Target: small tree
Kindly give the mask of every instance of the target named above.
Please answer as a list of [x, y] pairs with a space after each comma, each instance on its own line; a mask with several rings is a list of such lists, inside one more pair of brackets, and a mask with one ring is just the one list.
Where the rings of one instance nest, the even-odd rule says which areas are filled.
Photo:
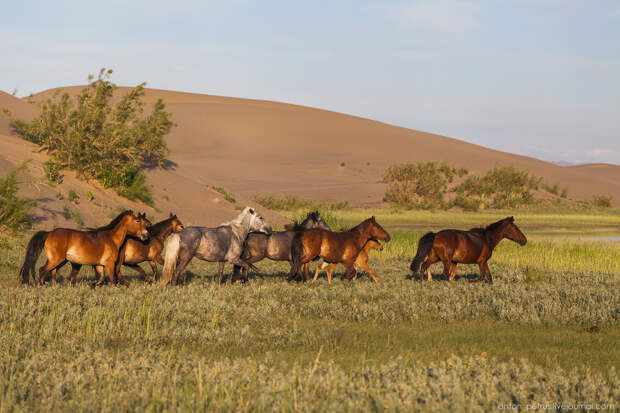
[[30, 221], [28, 215], [31, 209], [36, 205], [35, 201], [16, 196], [19, 187], [18, 174], [27, 169], [26, 162], [19, 167], [13, 169], [3, 176], [0, 176], [0, 228], [6, 229], [17, 230], [30, 225]]
[[386, 200], [399, 206], [411, 209], [426, 209], [445, 208], [446, 204], [444, 198], [445, 193], [449, 190], [448, 185], [457, 177], [461, 177], [468, 173], [464, 168], [457, 169], [446, 163], [438, 163], [431, 161], [424, 163], [409, 163], [393, 165], [387, 168], [382, 178], [387, 182]]
[[170, 132], [173, 124], [162, 100], [157, 101], [149, 115], [144, 116], [144, 82], [132, 89], [115, 104], [110, 102], [117, 87], [109, 80], [113, 70], [101, 69], [97, 78], [89, 76], [89, 86], [85, 88], [73, 99], [66, 93], [57, 92], [54, 97], [38, 104], [41, 110], [40, 116], [30, 122], [14, 119], [10, 123], [22, 137], [45, 148], [59, 168], [73, 169], [84, 179], [94, 178], [100, 180], [103, 186], [117, 189], [118, 193], [131, 199], [139, 199], [150, 204], [152, 200], [142, 168], [148, 166], [161, 166], [165, 161], [169, 151], [163, 137]]

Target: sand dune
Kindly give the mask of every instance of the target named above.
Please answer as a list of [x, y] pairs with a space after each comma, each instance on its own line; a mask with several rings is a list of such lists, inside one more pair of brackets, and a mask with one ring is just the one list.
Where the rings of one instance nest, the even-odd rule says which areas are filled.
[[[616, 206], [620, 201], [620, 167], [613, 165], [599, 170], [592, 167], [564, 167], [531, 158], [493, 150], [455, 139], [390, 125], [371, 120], [318, 109], [276, 102], [234, 98], [149, 89], [145, 98], [150, 102], [163, 97], [177, 126], [167, 138], [175, 168], [169, 171], [155, 170], [148, 174], [153, 185], [157, 207], [187, 210], [188, 215], [199, 220], [204, 211], [210, 211], [219, 195], [205, 189], [207, 185], [224, 187], [246, 202], [256, 194], [292, 194], [319, 201], [348, 201], [355, 205], [381, 205], [386, 185], [380, 182], [382, 172], [390, 163], [433, 160], [444, 161], [478, 172], [485, 171], [497, 165], [513, 165], [543, 177], [546, 183], [569, 187], [569, 198], [589, 199], [598, 194], [612, 195]], [[56, 90], [49, 90], [35, 95], [33, 99], [44, 99], [51, 96]], [[77, 93], [83, 86], [63, 88], [70, 94]]]

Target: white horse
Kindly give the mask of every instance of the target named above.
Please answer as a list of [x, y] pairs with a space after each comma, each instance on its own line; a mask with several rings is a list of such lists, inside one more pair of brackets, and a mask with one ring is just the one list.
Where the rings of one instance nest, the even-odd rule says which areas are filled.
[[191, 260], [195, 256], [204, 261], [218, 262], [227, 261], [249, 271], [249, 264], [241, 258], [245, 241], [249, 233], [257, 231], [271, 234], [271, 228], [261, 216], [257, 214], [253, 208], [247, 206], [236, 219], [214, 228], [200, 227], [187, 227], [183, 230], [170, 236], [166, 245], [163, 273], [160, 283], [161, 285], [176, 284], [181, 273]]

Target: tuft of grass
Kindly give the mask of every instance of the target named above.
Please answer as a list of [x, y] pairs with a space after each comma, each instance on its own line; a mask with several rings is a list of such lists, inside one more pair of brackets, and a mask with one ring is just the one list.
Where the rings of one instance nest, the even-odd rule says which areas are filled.
[[61, 169], [62, 169], [59, 163], [53, 160], [47, 160], [43, 165], [44, 172], [47, 179], [50, 183], [59, 183], [62, 181], [62, 177], [60, 173]]
[[90, 191], [88, 191], [86, 195], [88, 200], [91, 201], [95, 200], [94, 199], [94, 194]]
[[226, 190], [225, 188], [212, 186], [211, 189], [221, 194], [227, 202], [233, 203], [233, 204], [237, 202], [233, 194]]
[[611, 206], [612, 197], [610, 196], [601, 195], [597, 195], [593, 197], [593, 201], [592, 202], [594, 206], [601, 208], [610, 208]]
[[77, 210], [74, 210], [72, 214], [72, 216], [76, 225], [76, 228], [79, 229], [83, 227], [84, 223], [81, 217], [81, 216]]
[[66, 203], [63, 207], [63, 210], [61, 214], [67, 220], [71, 218], [72, 216], [71, 212], [67, 204]]

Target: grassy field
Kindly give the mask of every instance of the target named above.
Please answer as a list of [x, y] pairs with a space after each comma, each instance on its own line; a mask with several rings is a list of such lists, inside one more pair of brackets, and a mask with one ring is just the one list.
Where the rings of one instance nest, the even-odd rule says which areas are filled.
[[[261, 273], [245, 285], [215, 284], [216, 265], [193, 260], [186, 272], [186, 286], [164, 289], [130, 277], [130, 288], [107, 286], [93, 291], [87, 284], [24, 288], [17, 285], [17, 272], [27, 238], [0, 234], [0, 411], [67, 410], [111, 411], [232, 410], [259, 411], [413, 411], [484, 411], [561, 404], [585, 411], [590, 404], [618, 408], [620, 352], [620, 243], [580, 240], [581, 233], [613, 235], [620, 225], [620, 216], [614, 213], [598, 216], [574, 215], [513, 214], [530, 240], [524, 248], [505, 240], [497, 249], [490, 266], [496, 280], [493, 285], [469, 283], [478, 273], [477, 266], [459, 266], [455, 283], [441, 281], [441, 266], [432, 267], [437, 282], [422, 283], [405, 279], [419, 235], [442, 226], [466, 228], [504, 217], [506, 213], [463, 214], [447, 213], [391, 213], [372, 211], [394, 237], [382, 252], [372, 252], [369, 262], [382, 282], [374, 285], [366, 275], [354, 282], [336, 281], [329, 286], [323, 277], [314, 284], [289, 284], [283, 279], [288, 269], [287, 263], [258, 262]], [[369, 215], [368, 211], [332, 211], [339, 223], [357, 223]], [[90, 269], [84, 269], [81, 275], [95, 278]]]

